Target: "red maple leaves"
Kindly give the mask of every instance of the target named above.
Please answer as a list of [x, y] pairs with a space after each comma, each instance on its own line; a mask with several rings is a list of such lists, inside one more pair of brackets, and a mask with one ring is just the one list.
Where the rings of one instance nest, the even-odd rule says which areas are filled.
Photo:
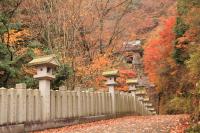
[[172, 18], [168, 18], [164, 23], [164, 26], [162, 30], [159, 34], [159, 38], [154, 39], [149, 42], [146, 46], [144, 50], [144, 60], [145, 70], [148, 74], [151, 81], [155, 82], [157, 80], [157, 76], [161, 67], [162, 67], [166, 64], [167, 60], [170, 56], [172, 52], [173, 48], [173, 40], [175, 39], [175, 35], [173, 31], [173, 27], [174, 27], [176, 21], [175, 17], [170, 17]]

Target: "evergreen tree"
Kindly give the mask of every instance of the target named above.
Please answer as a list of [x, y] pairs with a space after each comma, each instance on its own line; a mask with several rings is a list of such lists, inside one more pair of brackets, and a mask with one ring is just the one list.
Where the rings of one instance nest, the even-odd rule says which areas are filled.
[[[30, 60], [33, 55], [31, 51], [32, 50], [26, 50], [29, 51], [25, 53], [19, 56], [20, 55], [16, 55], [16, 50], [13, 45], [10, 44], [10, 31], [15, 30], [16, 32], [21, 30], [22, 29], [21, 24], [12, 21], [12, 20], [14, 17], [16, 12], [22, 1], [23, 0], [0, 0], [0, 8], [2, 9], [0, 12], [0, 88], [1, 86], [6, 87], [10, 87], [15, 85], [15, 83], [23, 81], [25, 82], [27, 82], [23, 80], [28, 77], [22, 75], [21, 69], [22, 65], [26, 63]], [[23, 43], [25, 42], [21, 42], [19, 43]]]

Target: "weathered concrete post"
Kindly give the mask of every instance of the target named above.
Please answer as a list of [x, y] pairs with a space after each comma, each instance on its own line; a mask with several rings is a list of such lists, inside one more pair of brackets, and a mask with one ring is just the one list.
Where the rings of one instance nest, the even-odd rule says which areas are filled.
[[134, 106], [134, 112], [136, 112], [136, 89], [137, 91], [136, 86], [138, 84], [138, 80], [136, 79], [129, 79], [125, 82], [128, 84], [129, 90], [131, 93], [133, 97], [134, 102], [133, 100]]
[[116, 78], [120, 75], [119, 74], [118, 70], [115, 70], [111, 71], [103, 72], [103, 76], [107, 78], [106, 86], [107, 84], [109, 91], [110, 95], [111, 93], [112, 101], [112, 113], [115, 114], [116, 114], [116, 105], [115, 90], [115, 86], [117, 86]]
[[40, 94], [42, 98], [42, 120], [44, 121], [48, 121], [50, 118], [50, 82], [56, 77], [53, 74], [53, 69], [55, 69], [59, 64], [57, 60], [55, 55], [50, 55], [46, 56], [40, 57], [34, 59], [30, 62], [29, 63], [30, 66], [35, 66], [37, 69], [37, 74], [33, 77], [39, 80], [39, 88]]

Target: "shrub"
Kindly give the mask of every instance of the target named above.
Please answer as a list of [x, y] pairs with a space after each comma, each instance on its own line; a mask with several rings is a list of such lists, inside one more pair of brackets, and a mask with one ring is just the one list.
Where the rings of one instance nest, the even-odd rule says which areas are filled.
[[188, 128], [188, 130], [187, 128], [185, 132], [188, 133], [199, 133], [200, 131], [200, 125], [199, 124], [195, 124], [197, 125], [194, 125]]
[[189, 113], [191, 108], [189, 107], [191, 106], [190, 103], [190, 98], [180, 97], [175, 97], [173, 98], [167, 103], [166, 108], [166, 113], [169, 114], [178, 114]]
[[174, 30], [176, 34], [176, 36], [177, 38], [182, 37], [189, 28], [189, 25], [184, 22], [184, 21], [181, 17], [177, 17], [176, 24], [176, 26]]

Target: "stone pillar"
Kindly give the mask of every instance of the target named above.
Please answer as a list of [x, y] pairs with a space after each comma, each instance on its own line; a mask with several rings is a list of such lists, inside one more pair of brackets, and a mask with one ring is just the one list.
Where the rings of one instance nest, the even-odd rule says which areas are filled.
[[105, 101], [108, 102], [106, 101], [105, 92], [102, 92], [102, 96], [101, 94], [102, 98], [102, 114], [106, 114], [106, 108], [105, 105], [106, 107]]
[[16, 102], [17, 99], [16, 90], [13, 88], [9, 89], [8, 90], [8, 94], [9, 100], [8, 109], [9, 107], [8, 111], [9, 115], [8, 113], [8, 123], [15, 123], [16, 121], [16, 109], [17, 105], [16, 107], [17, 100]]
[[0, 110], [1, 108], [0, 113], [0, 125], [7, 124], [8, 120], [8, 101], [9, 103], [8, 98], [8, 89], [4, 88], [0, 88]]
[[45, 121], [49, 120], [50, 118], [50, 81], [48, 80], [39, 80], [39, 88], [40, 94], [42, 97], [42, 114], [43, 118], [41, 118]]
[[116, 111], [115, 108], [116, 110], [115, 106], [116, 102], [115, 104], [115, 95], [114, 86], [109, 86], [109, 93], [111, 94], [112, 100], [112, 113], [115, 114], [116, 112]]
[[91, 100], [90, 96], [90, 92], [86, 92], [86, 113], [87, 111], [86, 115], [89, 116], [90, 116], [90, 110], [91, 112], [90, 108], [91, 104], [90, 106], [90, 100]]
[[16, 112], [18, 112], [17, 116], [18, 115], [17, 120], [20, 124], [21, 123], [26, 121], [26, 84], [22, 83], [20, 84], [16, 84], [16, 87], [17, 91], [16, 91], [19, 96], [19, 101], [18, 105], [21, 106], [17, 109], [20, 109]]
[[81, 91], [77, 91], [78, 99], [78, 116], [81, 117], [83, 113], [82, 102], [83, 102], [82, 99], [83, 99], [82, 96], [83, 98], [82, 93]]
[[67, 92], [66, 94], [67, 88], [64, 86], [60, 86], [59, 89], [59, 91], [61, 95], [61, 117], [63, 118], [67, 118]]
[[94, 106], [95, 106], [94, 103], [94, 92], [90, 92], [90, 98], [91, 96], [90, 102], [90, 106], [91, 104], [90, 108], [91, 112], [90, 110], [90, 115], [93, 116], [95, 115]]

